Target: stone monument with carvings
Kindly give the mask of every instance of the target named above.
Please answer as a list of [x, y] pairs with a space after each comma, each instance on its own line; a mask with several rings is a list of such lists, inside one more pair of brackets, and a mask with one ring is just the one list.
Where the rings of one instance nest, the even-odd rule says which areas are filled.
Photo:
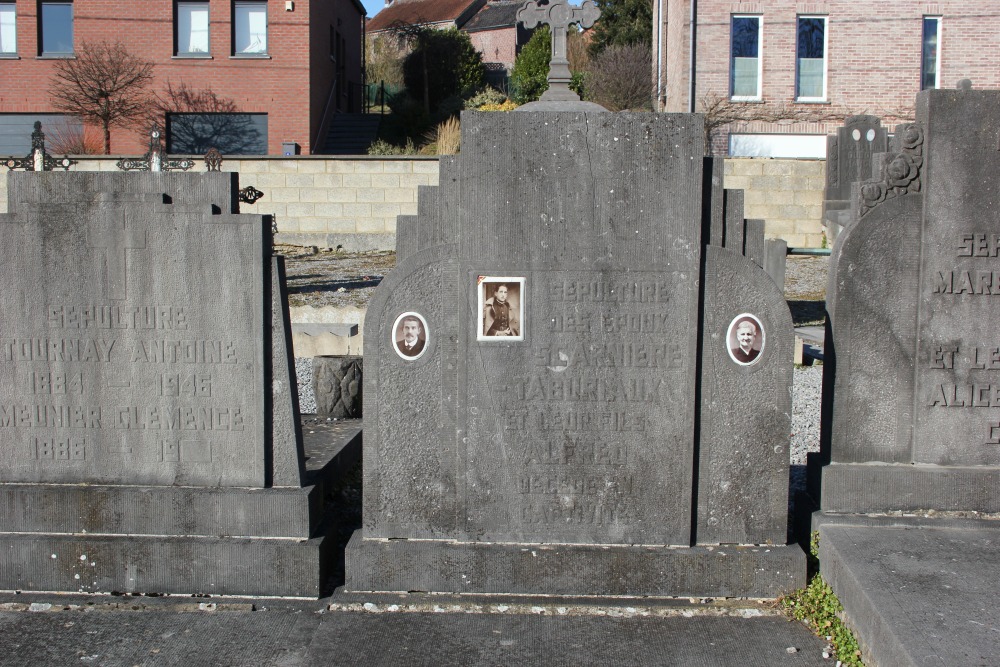
[[234, 174], [14, 173], [8, 175], [10, 212], [0, 216], [0, 240], [7, 253], [0, 265], [0, 535], [0, 589], [36, 590], [318, 595], [326, 576], [321, 520], [323, 484], [315, 465], [307, 470], [299, 426], [282, 263], [270, 257], [270, 225], [266, 216], [237, 214]]
[[877, 116], [859, 115], [847, 118], [844, 126], [839, 128], [836, 133], [827, 137], [826, 181], [823, 206], [823, 223], [831, 240], [835, 240], [841, 229], [849, 223], [852, 212], [852, 183], [868, 180], [872, 175], [872, 159], [874, 155], [886, 152], [888, 144], [888, 133]]
[[[763, 225], [746, 224], [736, 196], [702, 209], [714, 186], [704, 166], [702, 119], [697, 115], [617, 114], [594, 110], [596, 105], [566, 100], [508, 113], [463, 113], [461, 154], [442, 162], [439, 187], [421, 191], [421, 214], [402, 221], [405, 251], [368, 306], [365, 336], [364, 526], [347, 547], [348, 590], [617, 595], [776, 596], [805, 582], [805, 559], [798, 546], [787, 546], [788, 467], [792, 326], [781, 291], [745, 249], [763, 247]], [[424, 335], [418, 351], [408, 352], [398, 345], [408, 328]]]
[[1000, 95], [997, 91], [933, 90], [918, 94], [916, 122], [897, 126], [889, 151], [875, 156], [871, 178], [854, 184], [852, 216], [833, 249], [829, 287], [824, 452], [829, 463], [822, 474], [822, 508], [830, 513], [927, 510], [1000, 512], [1000, 308], [994, 296], [1000, 295], [1000, 234], [996, 220], [1000, 189], [1000, 117], [997, 113]]

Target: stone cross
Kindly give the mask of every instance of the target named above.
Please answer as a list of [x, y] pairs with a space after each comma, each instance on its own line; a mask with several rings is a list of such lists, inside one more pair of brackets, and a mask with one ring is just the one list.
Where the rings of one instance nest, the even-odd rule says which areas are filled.
[[126, 299], [127, 283], [127, 250], [146, 248], [146, 233], [144, 229], [131, 225], [123, 212], [118, 211], [110, 214], [109, 218], [93, 222], [88, 230], [88, 247], [104, 250], [103, 257], [99, 258], [100, 269], [100, 286], [103, 297], [114, 300], [122, 300]]
[[579, 101], [579, 96], [569, 88], [571, 77], [567, 55], [567, 30], [570, 25], [577, 24], [584, 28], [590, 28], [601, 14], [594, 0], [585, 0], [579, 8], [571, 5], [565, 0], [552, 0], [547, 4], [542, 4], [542, 0], [529, 0], [517, 11], [517, 20], [530, 30], [541, 24], [550, 24], [552, 36], [550, 70], [548, 76], [549, 89], [540, 97], [541, 101]]

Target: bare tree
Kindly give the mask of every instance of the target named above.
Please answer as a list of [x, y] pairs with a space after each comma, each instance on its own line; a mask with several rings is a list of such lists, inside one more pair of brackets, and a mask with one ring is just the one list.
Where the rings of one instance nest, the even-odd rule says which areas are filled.
[[173, 147], [182, 146], [184, 151], [172, 151], [202, 155], [214, 147], [226, 155], [252, 153], [261, 143], [261, 133], [254, 125], [249, 114], [241, 113], [239, 107], [232, 99], [221, 97], [209, 89], [194, 89], [183, 82], [175, 87], [169, 80], [163, 95], [158, 95], [150, 106], [151, 112], [149, 122], [160, 124], [165, 114], [170, 116], [170, 138]]
[[850, 116], [871, 113], [889, 122], [906, 122], [914, 117], [913, 107], [903, 107], [887, 110], [861, 110], [829, 105], [800, 104], [785, 102], [747, 102], [733, 101], [729, 97], [718, 95], [707, 95], [700, 100], [700, 111], [704, 116], [705, 145], [706, 153], [710, 153], [713, 139], [721, 128], [732, 125], [755, 122], [762, 122], [786, 124], [810, 122], [841, 122]]
[[585, 86], [586, 98], [599, 104], [611, 111], [634, 110], [650, 110], [653, 92], [649, 76], [651, 53], [649, 46], [644, 44], [611, 45], [592, 59]]
[[153, 79], [153, 64], [130, 52], [120, 43], [83, 43], [75, 58], [55, 61], [50, 91], [54, 106], [57, 110], [77, 115], [102, 127], [104, 135], [104, 153], [111, 154], [110, 131], [111, 126], [129, 127], [141, 122], [149, 107], [150, 99], [147, 89]]

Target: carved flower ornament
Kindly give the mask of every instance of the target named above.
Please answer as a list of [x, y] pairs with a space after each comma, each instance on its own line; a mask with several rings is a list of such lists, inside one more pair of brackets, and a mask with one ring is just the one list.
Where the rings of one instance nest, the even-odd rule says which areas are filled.
[[897, 126], [896, 131], [900, 152], [890, 155], [884, 163], [880, 181], [869, 181], [863, 184], [860, 191], [859, 214], [863, 216], [874, 207], [887, 199], [906, 194], [921, 192], [920, 172], [922, 165], [923, 128], [918, 122]]
[[914, 123], [903, 125], [903, 131], [899, 133], [900, 141], [900, 147], [904, 150], [914, 151], [919, 154], [923, 143], [923, 134], [921, 126]]
[[908, 153], [900, 153], [893, 156], [885, 167], [885, 182], [888, 187], [895, 189], [896, 193], [901, 195], [906, 193], [911, 184], [915, 185], [912, 191], [919, 191], [919, 181], [915, 181], [919, 175], [919, 170], [922, 163], [922, 156]]
[[871, 181], [862, 185], [861, 190], [862, 204], [864, 210], [884, 201], [887, 194], [887, 189], [883, 183]]

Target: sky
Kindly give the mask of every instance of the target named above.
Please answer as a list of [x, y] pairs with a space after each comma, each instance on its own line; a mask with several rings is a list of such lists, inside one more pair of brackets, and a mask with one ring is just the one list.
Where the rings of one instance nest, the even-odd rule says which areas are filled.
[[373, 18], [377, 12], [385, 6], [384, 0], [361, 0], [366, 10], [368, 18]]

